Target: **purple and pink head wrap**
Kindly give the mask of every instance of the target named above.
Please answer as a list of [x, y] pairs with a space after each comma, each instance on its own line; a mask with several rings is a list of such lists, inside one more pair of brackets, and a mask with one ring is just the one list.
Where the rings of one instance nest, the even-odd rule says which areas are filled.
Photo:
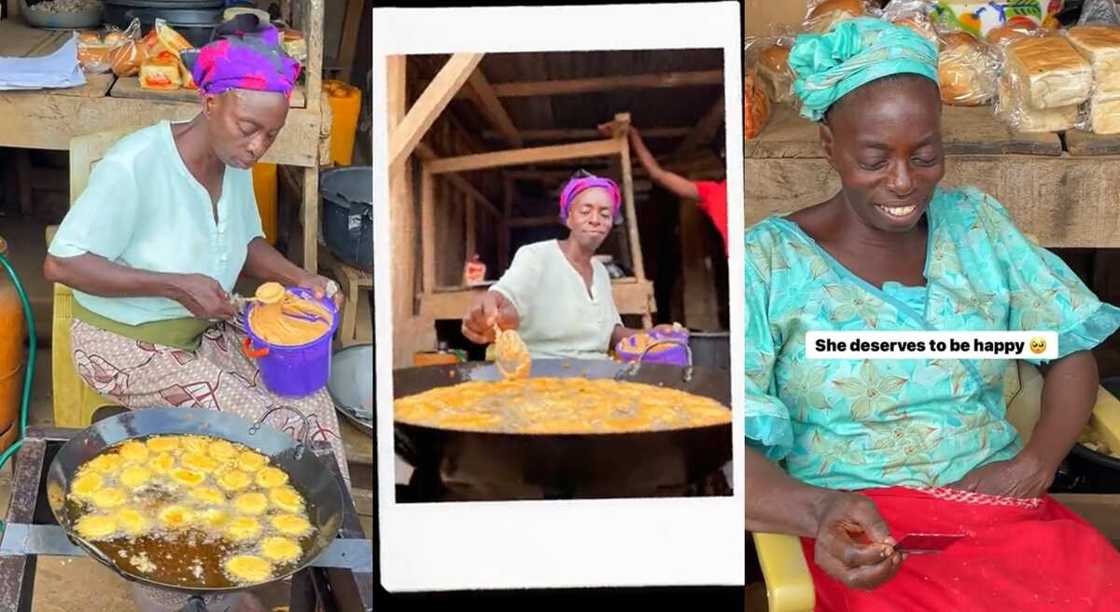
[[560, 219], [566, 222], [571, 204], [579, 194], [589, 189], [598, 188], [606, 190], [612, 199], [614, 223], [618, 224], [621, 220], [620, 212], [621, 198], [619, 187], [614, 181], [608, 178], [595, 176], [581, 171], [566, 184], [562, 191], [560, 198]]
[[183, 51], [183, 58], [202, 94], [217, 95], [233, 89], [275, 92], [290, 96], [302, 68], [299, 63], [285, 54], [280, 45], [279, 31], [270, 24], [261, 24], [255, 15], [243, 14], [222, 24], [215, 32], [215, 40], [199, 49], [192, 52]]

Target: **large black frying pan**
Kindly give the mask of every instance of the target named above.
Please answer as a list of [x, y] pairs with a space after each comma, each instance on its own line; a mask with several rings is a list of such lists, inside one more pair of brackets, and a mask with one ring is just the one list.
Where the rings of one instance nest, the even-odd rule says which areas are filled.
[[[406, 501], [492, 501], [503, 500], [682, 496], [682, 490], [717, 471], [732, 458], [730, 424], [666, 431], [576, 435], [484, 433], [427, 427], [395, 422], [396, 452], [416, 469], [411, 487], [420, 498]], [[711, 398], [730, 407], [730, 383], [728, 372], [645, 363], [635, 372], [625, 364], [604, 360], [532, 360], [531, 377], [558, 377], [613, 378], [668, 387]], [[400, 398], [436, 388], [474, 380], [500, 380], [500, 375], [492, 364], [475, 363], [394, 370], [394, 398]]]
[[68, 441], [59, 451], [50, 465], [47, 477], [48, 500], [55, 518], [71, 539], [91, 556], [126, 579], [151, 586], [195, 593], [244, 590], [245, 586], [215, 587], [202, 584], [166, 584], [132, 573], [121, 567], [76, 533], [74, 526], [77, 518], [65, 506], [65, 493], [78, 468], [104, 450], [127, 440], [155, 435], [183, 435], [194, 434], [214, 437], [245, 445], [269, 457], [276, 466], [288, 474], [291, 485], [305, 497], [310, 521], [317, 529], [315, 538], [298, 564], [288, 572], [274, 577], [270, 582], [281, 580], [308, 566], [336, 538], [342, 519], [342, 495], [339, 482], [311, 450], [287, 434], [267, 426], [254, 427], [252, 423], [232, 414], [202, 409], [168, 408], [151, 408], [125, 412], [97, 422]]

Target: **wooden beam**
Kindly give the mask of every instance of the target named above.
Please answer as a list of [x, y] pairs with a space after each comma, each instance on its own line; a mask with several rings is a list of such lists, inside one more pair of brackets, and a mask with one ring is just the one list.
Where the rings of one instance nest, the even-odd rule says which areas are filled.
[[722, 70], [717, 70], [626, 75], [564, 80], [553, 80], [530, 82], [513, 82], [494, 84], [494, 92], [499, 97], [522, 97], [586, 93], [630, 89], [669, 88], [723, 84], [724, 75]]
[[319, 168], [304, 168], [302, 219], [303, 241], [303, 268], [313, 274], [318, 274], [318, 238], [320, 197], [319, 190]]
[[501, 133], [506, 141], [511, 147], [518, 148], [523, 147], [523, 140], [509, 115], [496, 95], [491, 85], [479, 66], [471, 75], [468, 81], [468, 87], [473, 91], [475, 103], [493, 126]]
[[557, 161], [590, 157], [601, 157], [618, 154], [618, 143], [614, 140], [602, 140], [588, 142], [511, 150], [440, 159], [427, 164], [428, 170], [434, 174], [465, 171], [508, 166], [522, 165], [550, 161]]
[[[457, 188], [471, 197], [478, 203], [482, 205], [484, 209], [496, 218], [500, 219], [502, 215], [498, 208], [483, 194], [472, 184], [464, 178], [456, 174], [450, 174], [445, 178], [449, 181]], [[418, 143], [416, 150], [416, 154], [422, 161], [427, 162], [440, 159], [430, 147], [423, 143]]]
[[410, 110], [391, 138], [389, 164], [395, 163], [408, 156], [472, 73], [484, 55], [479, 53], [455, 53], [431, 82]]
[[477, 248], [476, 221], [477, 217], [474, 200], [465, 193], [462, 196], [463, 207], [465, 216], [465, 262], [470, 261], [473, 256], [477, 253]]
[[721, 94], [717, 101], [705, 114], [680, 146], [674, 153], [673, 158], [680, 158], [687, 154], [701, 144], [713, 139], [724, 118], [724, 99]]
[[510, 223], [512, 216], [515, 186], [513, 178], [509, 173], [503, 172], [503, 207], [504, 213], [501, 218], [501, 223], [499, 245], [499, 267], [503, 272], [508, 268], [509, 262], [509, 252], [511, 245], [511, 230]]
[[[560, 182], [565, 181], [572, 176], [574, 170], [562, 169], [516, 169], [507, 171], [512, 179], [522, 180], [556, 181]], [[639, 167], [632, 173], [636, 176], [646, 176]]]
[[[634, 203], [633, 184], [628, 133], [631, 117], [627, 114], [616, 115], [615, 119], [624, 126], [615, 141], [621, 155], [622, 191], [632, 260], [634, 268], [634, 273], [639, 282], [645, 281], [644, 264], [641, 249], [636, 212]], [[651, 327], [648, 315], [643, 320], [647, 327]]]
[[[544, 129], [542, 130], [522, 130], [518, 132], [525, 141], [554, 141], [577, 140], [592, 140], [601, 136], [597, 129]], [[643, 139], [660, 138], [678, 138], [685, 137], [692, 131], [693, 127], [672, 127], [668, 128], [648, 128], [642, 130]], [[483, 138], [489, 140], [498, 140], [504, 137], [501, 133], [491, 130], [483, 131]]]
[[422, 274], [422, 290], [424, 294], [430, 294], [435, 287], [436, 277], [435, 244], [435, 176], [425, 167], [421, 174], [421, 230]]
[[360, 26], [364, 22], [365, 10], [365, 0], [347, 0], [343, 28], [339, 45], [339, 52], [338, 63], [340, 67], [339, 79], [347, 83], [351, 82], [353, 66]]
[[[306, 108], [316, 116], [320, 113], [322, 86], [322, 73], [324, 49], [324, 12], [325, 0], [307, 0], [301, 3], [303, 8], [302, 23], [295, 27], [303, 32], [307, 33], [307, 62], [304, 68], [306, 76]], [[317, 228], [304, 229], [313, 235], [317, 235]]]
[[[418, 334], [410, 334], [406, 331], [413, 329], [414, 314], [418, 311], [416, 296], [416, 247], [418, 232], [415, 217], [414, 188], [410, 163], [407, 158], [389, 167], [390, 226], [393, 256], [388, 263], [391, 270], [393, 330], [400, 330], [392, 340], [394, 367], [402, 367], [411, 363], [413, 351], [420, 348]], [[407, 85], [407, 58], [403, 55], [395, 55], [387, 57], [387, 98], [386, 102], [387, 128], [390, 137], [406, 115], [408, 98]]]

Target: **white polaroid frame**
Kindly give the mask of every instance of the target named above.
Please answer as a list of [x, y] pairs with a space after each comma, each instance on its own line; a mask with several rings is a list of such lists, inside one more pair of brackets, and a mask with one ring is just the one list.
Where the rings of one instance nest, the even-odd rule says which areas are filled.
[[[741, 13], [737, 1], [701, 3], [424, 9], [373, 9], [372, 103], [375, 252], [376, 347], [380, 564], [382, 585], [391, 592], [537, 588], [744, 585], [744, 533], [745, 498], [743, 377], [744, 365], [744, 297], [742, 293], [744, 209]], [[389, 149], [386, 134], [387, 56], [401, 54], [679, 49], [721, 47], [724, 51], [730, 273], [731, 372], [734, 496], [722, 497], [540, 501], [421, 503], [398, 504], [395, 499], [392, 367], [393, 339], [389, 192], [386, 160]]]

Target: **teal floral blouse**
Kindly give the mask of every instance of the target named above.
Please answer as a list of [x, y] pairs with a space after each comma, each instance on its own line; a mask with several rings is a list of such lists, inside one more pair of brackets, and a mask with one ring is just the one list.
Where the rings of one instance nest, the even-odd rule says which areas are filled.
[[937, 190], [927, 212], [929, 227], [924, 287], [907, 287], [891, 282], [878, 289], [850, 272], [794, 223], [782, 217], [769, 217], [746, 233], [746, 433], [748, 445], [775, 461], [782, 460], [791, 475], [814, 486], [850, 490], [890, 486], [938, 486], [954, 482], [978, 466], [1012, 457], [1022, 448], [1018, 433], [1005, 417], [1004, 376], [1009, 360], [807, 360], [804, 335], [810, 331], [940, 331], [1053, 330], [1059, 333], [1059, 356], [1093, 348], [1120, 328], [1120, 310], [1097, 299], [1059, 258], [1031, 241], [1015, 227], [1006, 210], [995, 199], [974, 189]]

